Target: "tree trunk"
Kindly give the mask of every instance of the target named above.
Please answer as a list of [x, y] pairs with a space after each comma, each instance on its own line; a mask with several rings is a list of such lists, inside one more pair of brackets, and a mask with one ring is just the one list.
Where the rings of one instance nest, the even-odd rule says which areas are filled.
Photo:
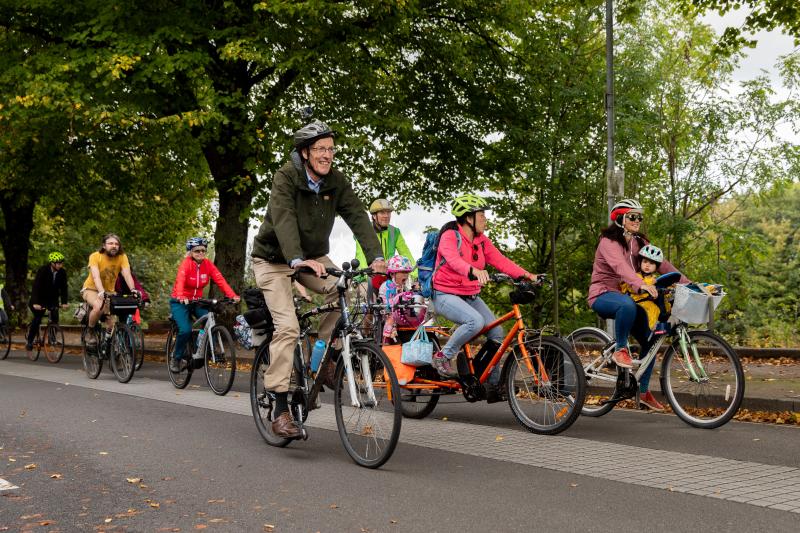
[[13, 314], [17, 319], [17, 324], [21, 324], [27, 312], [28, 294], [27, 280], [28, 268], [28, 256], [30, 245], [30, 237], [34, 226], [33, 217], [36, 200], [19, 195], [15, 196], [5, 197], [0, 201], [6, 227], [0, 233], [0, 244], [2, 244], [5, 261], [5, 285], [11, 300], [16, 309]]
[[214, 235], [215, 263], [227, 281], [238, 294], [242, 291], [246, 259], [248, 224], [249, 220], [248, 216], [255, 188], [250, 185], [242, 186], [242, 179], [247, 173], [244, 166], [244, 160], [234, 153], [226, 153], [215, 145], [202, 147], [218, 192], [219, 210]]

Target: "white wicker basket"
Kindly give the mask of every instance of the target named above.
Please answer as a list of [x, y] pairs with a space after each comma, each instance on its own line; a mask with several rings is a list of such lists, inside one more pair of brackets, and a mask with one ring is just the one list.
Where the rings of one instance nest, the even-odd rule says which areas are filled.
[[715, 310], [725, 295], [724, 293], [719, 295], [712, 296], [702, 292], [696, 292], [684, 285], [675, 285], [674, 299], [671, 311], [671, 315], [689, 324], [704, 324], [708, 323]]

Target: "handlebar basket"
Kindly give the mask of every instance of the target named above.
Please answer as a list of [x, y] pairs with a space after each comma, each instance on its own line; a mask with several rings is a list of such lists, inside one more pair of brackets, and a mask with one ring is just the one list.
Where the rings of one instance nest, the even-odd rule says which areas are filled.
[[676, 285], [674, 292], [674, 299], [672, 304], [671, 315], [689, 324], [707, 324], [711, 319], [715, 310], [725, 295], [724, 293], [719, 295], [709, 295], [704, 292], [698, 292], [685, 285]]
[[512, 304], [517, 304], [522, 305], [530, 303], [534, 301], [535, 297], [535, 293], [532, 287], [526, 283], [515, 288], [510, 294], [510, 300]]

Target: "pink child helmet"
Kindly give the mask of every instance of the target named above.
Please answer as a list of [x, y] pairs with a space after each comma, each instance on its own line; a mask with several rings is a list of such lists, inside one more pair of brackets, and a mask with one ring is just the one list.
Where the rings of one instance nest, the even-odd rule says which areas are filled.
[[404, 256], [396, 255], [388, 260], [387, 265], [387, 271], [390, 275], [392, 273], [403, 272], [410, 272], [413, 270], [413, 266], [410, 260]]
[[[420, 294], [409, 291], [398, 293], [391, 301], [392, 311], [392, 317], [397, 325], [403, 327], [417, 327], [425, 321], [427, 310], [424, 299]], [[413, 306], [411, 307], [398, 307], [398, 304]]]

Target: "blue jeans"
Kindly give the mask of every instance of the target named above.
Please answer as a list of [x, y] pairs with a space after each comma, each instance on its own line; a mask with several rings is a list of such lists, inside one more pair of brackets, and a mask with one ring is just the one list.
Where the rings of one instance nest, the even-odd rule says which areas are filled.
[[[476, 335], [488, 324], [493, 322], [496, 318], [483, 301], [479, 297], [471, 298], [463, 298], [457, 295], [434, 291], [433, 302], [436, 313], [455, 323], [460, 325], [453, 333], [446, 344], [442, 348], [443, 355], [449, 359], [455, 357], [463, 345]], [[502, 327], [498, 325], [490, 330], [486, 335], [488, 339], [495, 341], [499, 344], [503, 341], [505, 335]], [[490, 384], [497, 385], [500, 379], [500, 364], [493, 369], [489, 379]]]
[[[616, 292], [606, 292], [597, 297], [591, 307], [602, 319], [615, 319], [615, 341], [618, 349], [627, 346], [629, 335], [633, 335], [641, 347], [641, 356], [645, 355], [650, 347], [649, 337], [651, 332], [645, 310], [637, 305], [630, 296]], [[649, 388], [649, 382], [655, 363], [655, 357], [641, 376], [639, 383], [640, 391], [644, 394]]]
[[183, 357], [187, 343], [191, 338], [193, 320], [192, 315], [198, 318], [208, 314], [208, 310], [198, 306], [181, 304], [177, 299], [172, 298], [170, 301], [170, 307], [172, 315], [178, 327], [178, 334], [176, 338], [175, 353], [175, 359], [179, 360]]

